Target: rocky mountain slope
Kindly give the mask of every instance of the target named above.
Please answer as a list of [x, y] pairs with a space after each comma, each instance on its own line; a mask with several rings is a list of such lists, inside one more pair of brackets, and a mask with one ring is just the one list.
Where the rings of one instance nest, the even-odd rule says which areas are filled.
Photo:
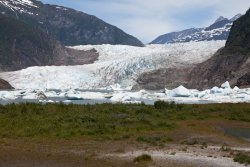
[[225, 18], [221, 16], [214, 23], [208, 27], [204, 28], [193, 28], [185, 30], [178, 32], [174, 32], [162, 35], [158, 37], [150, 43], [152, 44], [156, 44], [175, 43], [183, 42], [198, 41], [202, 41], [221, 40], [227, 40], [231, 27], [234, 21], [241, 17], [241, 14], [237, 14], [237, 15], [230, 19]]
[[246, 13], [246, 14], [234, 22], [225, 47], [217, 52], [212, 58], [202, 63], [192, 70], [190, 78], [189, 87], [205, 88], [210, 87], [213, 85], [219, 85], [223, 82], [229, 80], [231, 85], [236, 85], [242, 87], [250, 86], [250, 8]]
[[32, 66], [60, 65], [78, 65], [93, 62], [88, 59], [96, 60], [98, 56], [95, 50], [88, 51], [79, 53], [79, 51], [75, 51], [71, 49], [67, 49], [58, 42], [43, 32], [15, 19], [10, 18], [0, 14], [0, 71], [10, 71], [17, 70]]
[[[140, 89], [163, 89], [164, 87], [170, 89], [180, 85], [190, 88], [201, 89], [199, 90], [210, 88], [214, 86], [219, 86], [226, 81], [229, 81], [232, 86], [246, 87], [250, 87], [250, 20], [250, 11], [248, 10], [246, 14], [242, 16], [237, 20], [233, 24], [229, 36], [225, 46], [217, 51], [214, 56], [202, 63], [186, 68], [174, 68], [176, 69], [163, 68], [156, 70], [146, 72], [140, 75], [137, 80], [137, 85], [133, 88]], [[219, 18], [217, 23], [220, 23], [223, 18]], [[238, 17], [236, 16], [234, 19]]]
[[6, 90], [13, 89], [13, 88], [7, 81], [0, 79], [0, 90]]
[[189, 81], [189, 74], [193, 68], [191, 67], [195, 65], [194, 63], [193, 65], [188, 67], [182, 68], [184, 67], [166, 68], [161, 68], [156, 70], [145, 72], [138, 76], [137, 81], [136, 79], [137, 83], [133, 88], [135, 90], [139, 90], [143, 89], [150, 90], [158, 90], [166, 88], [169, 89], [173, 89], [181, 85], [187, 87], [187, 85]]
[[65, 45], [71, 45], [98, 44], [120, 44], [125, 45], [144, 46], [139, 40], [132, 36], [127, 34], [118, 28], [107, 23], [101, 20], [94, 16], [68, 8], [60, 6], [44, 4], [39, 1], [35, 0], [0, 0], [0, 13], [1, 13], [7, 16], [10, 16], [26, 23], [27, 24], [39, 29], [51, 36], [55, 38], [59, 41]]

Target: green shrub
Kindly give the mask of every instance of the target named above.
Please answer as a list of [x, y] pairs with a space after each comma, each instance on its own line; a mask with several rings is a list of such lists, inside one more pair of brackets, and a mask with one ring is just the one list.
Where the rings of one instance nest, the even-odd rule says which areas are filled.
[[184, 141], [180, 144], [190, 145], [194, 145], [198, 144], [198, 141], [195, 139], [192, 139]]
[[246, 165], [250, 164], [250, 156], [246, 154], [240, 153], [236, 155], [235, 154], [234, 161], [239, 163], [242, 164], [246, 164]]
[[161, 137], [157, 136], [141, 136], [136, 139], [138, 142], [144, 142], [155, 146], [159, 144], [162, 140]]
[[134, 158], [133, 162], [137, 163], [142, 162], [148, 162], [153, 160], [151, 156], [147, 154], [143, 154], [139, 156]]
[[169, 108], [172, 109], [176, 107], [176, 106], [175, 102], [171, 102], [161, 101], [157, 101], [154, 103], [154, 107], [157, 109], [165, 109]]

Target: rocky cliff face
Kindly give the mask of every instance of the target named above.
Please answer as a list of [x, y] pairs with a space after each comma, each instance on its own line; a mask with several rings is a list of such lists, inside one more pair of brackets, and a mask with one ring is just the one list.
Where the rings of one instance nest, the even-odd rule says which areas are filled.
[[72, 46], [73, 45], [98, 44], [118, 44], [140, 46], [144, 46], [139, 40], [132, 36], [124, 32], [118, 28], [107, 23], [101, 20], [94, 16], [68, 8], [60, 6], [52, 5], [47, 5], [35, 0], [0, 0], [0, 12], [3, 14], [20, 20], [31, 26], [39, 29], [58, 40], [63, 44]]
[[248, 10], [245, 15], [240, 18], [234, 22], [225, 47], [217, 52], [213, 57], [205, 62], [200, 64], [192, 70], [190, 77], [189, 87], [194, 87], [202, 89], [217, 85], [217, 86], [226, 81], [229, 81], [231, 85], [237, 85], [235, 86], [245, 87], [250, 86], [250, 77], [249, 79], [250, 73], [250, 10]]
[[0, 79], [0, 90], [9, 90], [14, 88], [6, 81], [1, 79]]
[[171, 89], [173, 89], [177, 87], [178, 86], [182, 85], [186, 87], [188, 84], [189, 79], [188, 76], [192, 68], [173, 68], [167, 69], [161, 68], [163, 69], [156, 70], [149, 72], [144, 73], [138, 77], [137, 82], [137, 83], [133, 88], [133, 89], [138, 90], [144, 89], [153, 90], [157, 90], [166, 88]]
[[97, 60], [98, 55], [95, 50], [87, 51], [81, 51], [81, 55], [78, 51], [68, 49], [63, 46], [57, 41], [50, 37], [46, 34], [38, 29], [33, 28], [25, 23], [5, 16], [0, 14], [0, 71], [10, 71], [17, 70], [28, 67], [33, 66], [59, 65], [76, 65], [85, 64], [91, 62], [89, 59]]
[[[248, 10], [246, 14], [234, 22], [231, 29], [228, 39], [224, 48], [222, 48], [215, 53], [213, 57], [202, 63], [189, 68], [181, 69], [161, 69], [154, 71], [145, 73], [139, 76], [137, 81], [138, 85], [134, 88], [155, 89], [162, 89], [165, 87], [170, 89], [178, 86], [183, 85], [189, 88], [200, 89], [200, 90], [213, 87], [214, 86], [219, 86], [226, 81], [229, 81], [232, 86], [246, 87], [250, 87], [250, 10]], [[221, 23], [224, 19], [221, 18], [214, 23], [216, 24]]]

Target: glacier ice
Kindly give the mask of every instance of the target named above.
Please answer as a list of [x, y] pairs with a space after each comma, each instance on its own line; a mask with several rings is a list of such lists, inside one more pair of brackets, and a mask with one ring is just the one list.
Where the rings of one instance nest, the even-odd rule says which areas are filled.
[[191, 95], [191, 94], [190, 90], [189, 90], [183, 86], [182, 85], [178, 87], [177, 88], [172, 90], [168, 92], [168, 95], [174, 97], [190, 97]]
[[98, 60], [92, 64], [73, 66], [58, 66], [32, 67], [18, 71], [10, 72], [0, 73], [0, 77], [6, 80], [17, 89], [13, 91], [0, 91], [0, 102], [21, 99], [25, 101], [35, 99], [43, 103], [56, 103], [60, 102], [68, 103], [72, 103], [76, 100], [101, 100], [106, 102], [139, 103], [143, 101], [147, 103], [157, 101], [155, 100], [174, 101], [184, 103], [205, 103], [209, 102], [216, 103], [225, 103], [250, 102], [250, 89], [241, 89], [237, 87], [231, 88], [229, 82], [225, 82], [219, 87], [215, 87], [202, 91], [187, 88], [180, 86], [172, 90], [167, 89], [163, 92], [141, 90], [136, 92], [131, 91], [137, 76], [144, 72], [161, 68], [178, 68], [191, 66], [206, 60], [212, 56], [214, 52], [225, 44], [225, 41], [212, 41], [208, 42], [194, 42], [178, 44], [154, 45], [149, 45], [143, 48], [129, 46], [115, 45], [90, 45], [73, 47], [74, 49], [87, 50], [95, 48], [100, 55]]
[[[96, 49], [100, 56], [97, 61], [91, 64], [76, 66], [58, 66], [32, 67], [14, 72], [0, 73], [0, 78], [7, 80], [11, 85], [18, 89], [39, 89], [43, 90], [48, 89], [96, 89], [108, 87], [113, 90], [124, 89], [131, 89], [136, 82], [137, 76], [145, 72], [162, 68], [177, 68], [193, 66], [193, 65], [204, 61], [211, 57], [217, 50], [225, 45], [225, 41], [206, 41], [204, 42], [195, 42], [174, 44], [158, 45], [149, 45], [145, 47], [137, 47], [121, 45], [92, 45], [76, 46], [71, 48], [82, 50]], [[118, 83], [120, 87], [117, 86]]]
[[[117, 102], [126, 103], [139, 103], [144, 102], [147, 104], [153, 104], [153, 102], [158, 100], [169, 101], [174, 101], [180, 103], [235, 103], [250, 102], [250, 88], [242, 89], [236, 87], [230, 90], [227, 83], [227, 87], [215, 87], [202, 91], [192, 89], [188, 89], [182, 86], [180, 86], [172, 90], [165, 89], [165, 92], [161, 92], [141, 90], [136, 92], [127, 90], [113, 90], [109, 91], [97, 90], [75, 90], [77, 89], [58, 90], [56, 91], [47, 89], [42, 92], [38, 90], [24, 90], [4, 91], [0, 91], [0, 103], [4, 101], [9, 101], [17, 99], [29, 100], [30, 99], [36, 99], [42, 103], [55, 103], [62, 102], [67, 104], [69, 103], [73, 103], [77, 100], [94, 100], [92, 101], [101, 100], [104, 102], [117, 103]], [[49, 99], [40, 99], [39, 94], [42, 94]], [[119, 84], [115, 86], [120, 87]], [[57, 98], [55, 99], [50, 99], [51, 98]]]
[[221, 88], [227, 89], [231, 89], [231, 87], [228, 81], [227, 81], [221, 85]]

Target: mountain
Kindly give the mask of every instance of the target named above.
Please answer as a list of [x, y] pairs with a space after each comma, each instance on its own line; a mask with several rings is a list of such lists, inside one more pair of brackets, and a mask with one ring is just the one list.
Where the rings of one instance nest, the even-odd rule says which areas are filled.
[[[38, 29], [33, 28], [27, 24], [13, 18], [10, 18], [0, 14], [0, 71], [8, 71], [19, 70], [27, 67], [34, 66], [59, 65], [79, 65], [89, 63], [97, 59], [98, 55], [95, 50], [86, 51], [82, 51], [81, 54], [77, 51], [71, 50], [73, 49], [66, 48], [57, 41], [49, 36], [45, 33]], [[88, 59], [93, 59], [92, 61]]]
[[13, 89], [13, 88], [7, 81], [0, 79], [0, 90], [6, 90]]
[[241, 14], [237, 14], [237, 15], [230, 19], [225, 18], [221, 16], [211, 25], [209, 27], [203, 28], [193, 28], [185, 30], [178, 32], [174, 32], [163, 35], [160, 36], [151, 42], [150, 44], [157, 44], [176, 43], [184, 42], [197, 41], [202, 41], [221, 40], [227, 40], [231, 27], [234, 21], [241, 17]]
[[5, 15], [15, 18], [26, 23], [27, 24], [39, 29], [58, 40], [65, 45], [71, 45], [100, 44], [120, 44], [125, 45], [144, 46], [139, 40], [132, 36], [127, 34], [118, 28], [107, 23], [101, 20], [94, 16], [85, 13], [61, 6], [45, 4], [39, 1], [35, 0], [0, 0], [0, 12]]
[[225, 81], [229, 81], [231, 85], [235, 86], [244, 87], [250, 87], [250, 8], [243, 17], [241, 17], [233, 23], [228, 39], [224, 48], [218, 51], [213, 57], [206, 61], [200, 64], [191, 71], [189, 86], [192, 87], [196, 87], [202, 89], [210, 87], [215, 85], [219, 85]]
[[[166, 88], [170, 89], [182, 85], [188, 88], [199, 89], [201, 90], [213, 87], [214, 86], [219, 86], [226, 81], [229, 81], [232, 86], [245, 87], [250, 87], [250, 8], [245, 14], [239, 18], [239, 15], [232, 19], [238, 18], [236, 21], [234, 21], [227, 40], [225, 46], [221, 48], [207, 60], [199, 64], [195, 64], [191, 67], [179, 68], [169, 68], [167, 67], [156, 70], [149, 71], [142, 74], [138, 77], [137, 82], [135, 89], [161, 89]], [[223, 22], [223, 18], [219, 18], [213, 25]]]

